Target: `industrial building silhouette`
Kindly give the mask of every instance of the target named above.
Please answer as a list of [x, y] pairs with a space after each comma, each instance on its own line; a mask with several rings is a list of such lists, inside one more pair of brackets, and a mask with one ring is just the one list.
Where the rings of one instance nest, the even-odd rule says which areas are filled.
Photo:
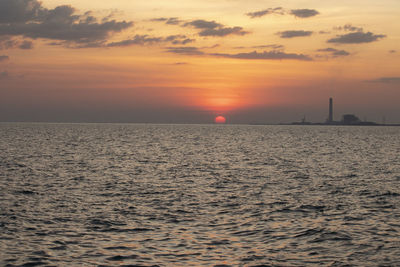
[[333, 104], [333, 98], [331, 97], [330, 96], [329, 101], [328, 117], [324, 123], [315, 123], [307, 122], [304, 117], [301, 122], [294, 122], [291, 124], [298, 125], [380, 125], [374, 122], [364, 121], [363, 121], [359, 119], [356, 115], [352, 114], [344, 114], [339, 122], [334, 120], [334, 116], [333, 109], [334, 109]]

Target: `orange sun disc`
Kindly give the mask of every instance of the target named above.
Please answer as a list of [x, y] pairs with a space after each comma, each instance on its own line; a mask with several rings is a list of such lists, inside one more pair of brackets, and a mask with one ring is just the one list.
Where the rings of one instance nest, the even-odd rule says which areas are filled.
[[221, 116], [217, 116], [214, 121], [216, 121], [214, 122], [218, 124], [222, 124], [226, 123], [226, 121], [225, 117]]

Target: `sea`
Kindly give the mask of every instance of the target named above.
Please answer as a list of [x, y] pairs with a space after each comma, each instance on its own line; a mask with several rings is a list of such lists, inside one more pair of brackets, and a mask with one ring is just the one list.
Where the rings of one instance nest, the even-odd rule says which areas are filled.
[[400, 266], [400, 127], [342, 126], [182, 125], [133, 124], [82, 124], [0, 123], [0, 266], [254, 266]]

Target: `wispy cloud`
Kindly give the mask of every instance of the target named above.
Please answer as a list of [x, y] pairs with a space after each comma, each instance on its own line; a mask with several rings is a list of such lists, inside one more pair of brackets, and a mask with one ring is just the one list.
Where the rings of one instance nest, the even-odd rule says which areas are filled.
[[296, 17], [303, 18], [307, 18], [315, 16], [319, 14], [319, 12], [317, 10], [313, 9], [294, 9], [290, 11], [290, 14], [294, 15]]
[[350, 33], [336, 36], [335, 38], [332, 38], [327, 41], [328, 43], [349, 44], [370, 43], [386, 37], [386, 35], [378, 34], [374, 34], [371, 32], [352, 32]]
[[261, 53], [256, 52], [258, 51], [252, 51], [254, 52], [244, 53], [230, 54], [218, 53], [210, 54], [210, 55], [219, 57], [232, 58], [240, 59], [259, 60], [280, 60], [289, 59], [305, 61], [310, 61], [313, 59], [312, 58], [308, 56], [303, 54], [287, 53], [280, 51], [268, 51], [270, 52], [265, 51]]
[[274, 14], [282, 15], [289, 14], [299, 18], [307, 18], [315, 16], [321, 13], [314, 9], [297, 9], [287, 10], [281, 7], [276, 7], [278, 8], [269, 8], [262, 10], [251, 12], [246, 13], [246, 15], [253, 19], [255, 18], [259, 18], [267, 15]]
[[400, 84], [400, 77], [382, 77], [372, 80], [368, 80], [367, 82], [377, 83], [394, 84]]
[[3, 79], [8, 78], [9, 75], [7, 71], [2, 71], [4, 72], [0, 72], [0, 79]]
[[278, 32], [277, 35], [278, 35], [282, 38], [288, 38], [301, 37], [310, 36], [314, 33], [312, 31], [296, 30], [287, 30], [289, 31]]
[[0, 55], [0, 62], [7, 61], [5, 60], [9, 60], [9, 56], [4, 55]]
[[166, 50], [166, 52], [177, 54], [188, 55], [204, 55], [205, 53], [200, 50], [196, 47], [168, 47]]
[[28, 41], [26, 40], [22, 42], [17, 46], [21, 49], [27, 50], [32, 49], [33, 49], [33, 43], [32, 41]]
[[0, 36], [0, 50], [5, 49], [11, 49], [15, 48], [26, 49], [32, 49], [33, 47], [33, 42], [29, 40], [18, 40], [9, 36]]
[[286, 48], [282, 45], [278, 44], [270, 44], [266, 45], [262, 45], [250, 46], [251, 47], [246, 46], [242, 46], [232, 47], [235, 49], [245, 49], [249, 48], [258, 49], [269, 49], [280, 50]]
[[358, 27], [354, 26], [351, 24], [346, 24], [343, 26], [334, 27], [335, 30], [339, 30], [355, 32], [362, 32], [363, 30], [363, 28], [362, 27]]
[[164, 38], [164, 39], [166, 42], [170, 42], [175, 45], [179, 45], [177, 44], [184, 45], [190, 43], [195, 42], [195, 39], [191, 39], [189, 38], [185, 35], [171, 35], [169, 36]]
[[126, 46], [143, 45], [151, 45], [163, 43], [171, 43], [175, 45], [184, 45], [196, 41], [193, 39], [188, 38], [184, 35], [172, 35], [165, 37], [151, 37], [147, 35], [137, 35], [132, 38], [133, 39], [128, 39], [116, 42], [113, 42], [106, 45], [108, 47], [122, 47]]
[[244, 31], [242, 27], [220, 27], [222, 28], [212, 29], [207, 29], [203, 30], [200, 32], [199, 33], [200, 36], [206, 36], [223, 37], [229, 35], [244, 35], [250, 33], [246, 31]]
[[194, 56], [207, 56], [227, 58], [249, 60], [291, 60], [310, 61], [314, 60], [310, 56], [302, 54], [290, 53], [275, 50], [271, 51], [257, 52], [257, 51], [241, 53], [232, 54], [224, 53], [206, 53], [202, 51], [196, 47], [168, 47], [165, 52], [171, 53]]
[[183, 21], [176, 17], [172, 17], [170, 18], [155, 18], [150, 20], [152, 21], [165, 22], [165, 24], [170, 25], [178, 25]]
[[5, 49], [9, 49], [14, 48], [18, 45], [18, 41], [8, 36], [0, 36], [0, 50]]
[[279, 7], [275, 8], [270, 8], [258, 11], [246, 13], [246, 15], [250, 17], [251, 18], [257, 18], [262, 17], [266, 15], [273, 14], [278, 14], [283, 15], [284, 13], [284, 11], [282, 7]]
[[226, 27], [225, 25], [218, 23], [214, 21], [198, 20], [193, 20], [195, 21], [188, 22], [183, 25], [185, 27], [190, 26], [200, 30], [198, 34], [201, 36], [205, 37], [209, 36], [214, 37], [223, 37], [229, 35], [244, 35], [250, 33], [246, 31], [243, 28], [238, 26], [234, 27]]
[[171, 65], [178, 65], [176, 66], [183, 65], [189, 65], [189, 63], [185, 62], [176, 62]]
[[163, 42], [163, 38], [161, 37], [150, 37], [147, 35], [137, 35], [131, 39], [121, 40], [123, 41], [113, 42], [106, 45], [109, 47], [120, 47], [127, 46], [138, 45], [153, 44]]
[[278, 49], [284, 49], [284, 46], [283, 45], [275, 44], [272, 44], [268, 45], [262, 45], [252, 46], [252, 48], [263, 48]]
[[198, 20], [193, 20], [195, 21], [188, 22], [183, 25], [186, 26], [193, 26], [194, 28], [201, 29], [214, 29], [218, 27], [223, 27], [223, 25], [214, 21]]
[[319, 49], [316, 51], [321, 52], [327, 53], [334, 57], [349, 56], [350, 54], [350, 53], [344, 50], [340, 50], [333, 48], [326, 48], [322, 49]]

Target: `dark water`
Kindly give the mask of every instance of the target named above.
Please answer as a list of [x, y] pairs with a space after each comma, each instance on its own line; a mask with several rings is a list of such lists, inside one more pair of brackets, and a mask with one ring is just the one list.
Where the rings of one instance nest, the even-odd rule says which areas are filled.
[[400, 266], [400, 127], [344, 127], [165, 125], [59, 124], [0, 124], [0, 266], [34, 266], [39, 265], [62, 266], [114, 266], [118, 265], [145, 266]]

